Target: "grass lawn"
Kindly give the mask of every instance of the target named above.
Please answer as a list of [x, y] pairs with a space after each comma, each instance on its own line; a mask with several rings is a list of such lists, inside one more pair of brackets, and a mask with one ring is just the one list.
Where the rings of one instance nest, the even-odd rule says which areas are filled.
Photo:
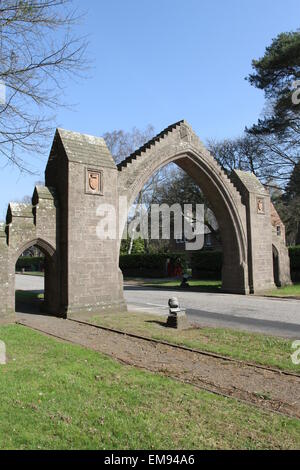
[[193, 348], [217, 353], [238, 359], [296, 372], [300, 374], [300, 366], [294, 365], [291, 360], [290, 356], [293, 351], [291, 348], [292, 340], [283, 339], [259, 334], [242, 332], [223, 328], [194, 328], [179, 331], [165, 328], [166, 317], [155, 316], [141, 313], [132, 313], [110, 314], [103, 314], [88, 321], [101, 325], [166, 341], [187, 346]]
[[[102, 326], [151, 337], [155, 339], [162, 340], [196, 349], [212, 352], [238, 359], [278, 368], [284, 370], [292, 371], [300, 374], [300, 366], [292, 363], [290, 356], [293, 351], [291, 347], [293, 340], [280, 338], [257, 333], [251, 333], [223, 328], [196, 327], [180, 331], [165, 328], [166, 317], [141, 313], [127, 312], [129, 313], [111, 313], [99, 315], [90, 318], [88, 321]], [[45, 294], [32, 291], [16, 291], [16, 301], [27, 303], [42, 301]]]
[[25, 302], [29, 302], [40, 301], [44, 299], [44, 293], [42, 293], [35, 291], [20, 290], [16, 290], [15, 295], [16, 301]]
[[0, 326], [0, 339], [5, 341], [9, 360], [7, 364], [0, 366], [0, 417], [0, 449], [127, 449], [233, 449], [281, 449], [300, 448], [300, 421], [261, 411], [256, 408], [206, 392], [161, 376], [122, 365], [111, 359], [93, 351], [59, 341], [18, 325]]
[[[290, 297], [288, 296], [295, 297], [299, 297], [300, 299], [300, 283], [299, 283], [292, 284], [294, 285], [278, 288], [273, 290], [267, 293], [267, 295], [275, 296], [280, 297]], [[299, 303], [299, 307], [300, 309], [300, 305]]]
[[37, 276], [44, 277], [44, 272], [36, 271], [30, 271], [26, 272], [16, 272], [16, 274], [22, 275]]

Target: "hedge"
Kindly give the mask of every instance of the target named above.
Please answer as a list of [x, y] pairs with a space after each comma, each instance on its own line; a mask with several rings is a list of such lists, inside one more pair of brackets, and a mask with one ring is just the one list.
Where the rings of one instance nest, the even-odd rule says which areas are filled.
[[179, 262], [183, 270], [185, 270], [187, 266], [187, 257], [185, 254], [177, 253], [157, 253], [153, 254], [142, 254], [120, 255], [119, 264], [124, 276], [131, 277], [148, 277], [152, 278], [159, 277], [167, 277], [167, 260], [169, 259], [175, 263]]
[[192, 276], [195, 278], [202, 278], [221, 279], [222, 262], [222, 252], [216, 251], [200, 251], [202, 252], [174, 253], [142, 254], [121, 255], [119, 263], [124, 276], [129, 277], [147, 277], [151, 278], [160, 277], [167, 277], [168, 275], [166, 267], [167, 263], [167, 258], [176, 263], [178, 260], [184, 272], [190, 265], [192, 269]]
[[198, 279], [221, 279], [222, 275], [222, 265], [223, 255], [221, 251], [206, 251], [202, 251], [196, 252], [191, 255], [191, 259], [192, 277]]
[[291, 270], [299, 270], [300, 272], [300, 245], [298, 246], [294, 246], [289, 248], [289, 252], [291, 264]]
[[289, 248], [290, 261], [291, 269], [291, 274], [292, 280], [296, 281], [300, 281], [300, 246], [298, 245], [299, 246], [294, 246]]
[[25, 256], [19, 258], [16, 264], [16, 270], [21, 272], [24, 268], [25, 271], [39, 271], [43, 269], [44, 265], [44, 257], [35, 257]]
[[[166, 264], [168, 258], [174, 261], [180, 258], [183, 271], [190, 264], [193, 278], [202, 279], [221, 279], [222, 273], [222, 251], [207, 251], [203, 250], [198, 252], [188, 252], [183, 254], [179, 253], [126, 255], [120, 255], [120, 267], [123, 272], [124, 276], [133, 277], [167, 277]], [[292, 279], [296, 281], [300, 279], [300, 246], [289, 247], [289, 251], [291, 266], [291, 271]]]

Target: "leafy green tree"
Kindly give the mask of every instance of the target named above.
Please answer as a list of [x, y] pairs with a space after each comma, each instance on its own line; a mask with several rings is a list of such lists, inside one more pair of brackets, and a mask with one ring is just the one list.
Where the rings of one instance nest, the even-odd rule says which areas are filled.
[[288, 245], [300, 244], [300, 162], [295, 168], [291, 175], [288, 183], [284, 191], [276, 190], [271, 190], [271, 195], [272, 201], [285, 225], [286, 231], [286, 237]]
[[295, 167], [292, 173], [283, 198], [283, 202], [285, 210], [283, 214], [283, 219], [285, 219], [287, 232], [290, 244], [300, 244], [300, 161]]
[[290, 180], [286, 188], [286, 198], [290, 200], [294, 199], [298, 197], [300, 198], [300, 160], [299, 162], [295, 167], [291, 175]]
[[265, 54], [261, 58], [252, 62], [254, 72], [247, 77], [250, 84], [263, 91], [265, 95], [266, 103], [263, 113], [263, 117], [254, 125], [246, 130], [247, 134], [255, 138], [258, 144], [264, 151], [265, 156], [261, 166], [262, 173], [267, 172], [274, 187], [284, 189], [299, 160], [300, 136], [300, 30], [293, 32], [282, 33], [272, 40], [271, 45], [265, 49]]
[[285, 133], [295, 132], [300, 134], [300, 103], [292, 99], [295, 89], [295, 82], [300, 79], [300, 31], [295, 32], [281, 33], [274, 39], [269, 47], [267, 47], [263, 57], [257, 60], [253, 60], [252, 65], [255, 72], [249, 75], [248, 80], [255, 87], [264, 91], [267, 102], [266, 112], [264, 118], [259, 120], [257, 124], [253, 126], [250, 132], [257, 134], [277, 134], [282, 137]]
[[129, 254], [141, 254], [145, 253], [145, 246], [144, 241], [141, 237], [134, 239], [132, 243], [131, 244], [131, 240], [129, 237], [126, 239], [122, 239], [121, 243], [120, 254], [121, 255], [127, 255], [129, 251], [129, 250], [131, 246], [131, 253]]

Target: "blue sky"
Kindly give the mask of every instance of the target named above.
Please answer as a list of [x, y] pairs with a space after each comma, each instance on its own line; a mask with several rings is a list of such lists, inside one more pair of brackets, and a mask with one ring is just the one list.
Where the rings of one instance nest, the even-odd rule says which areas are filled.
[[[93, 67], [89, 73], [90, 77], [83, 81], [69, 83], [64, 95], [64, 101], [77, 104], [71, 109], [62, 108], [57, 111], [55, 126], [96, 135], [117, 129], [129, 130], [134, 126], [142, 128], [151, 123], [157, 132], [177, 120], [186, 119], [202, 139], [234, 137], [240, 135], [245, 127], [256, 121], [262, 111], [264, 100], [262, 92], [251, 87], [245, 79], [251, 70], [252, 59], [261, 57], [273, 38], [280, 32], [295, 30], [300, 26], [300, 2], [296, 0], [88, 0], [75, 0], [78, 7], [87, 11], [87, 16], [78, 29], [79, 34], [89, 34], [89, 54], [93, 59]], [[32, 193], [34, 182], [42, 177], [48, 155], [35, 161], [36, 176], [20, 174], [17, 168], [8, 167], [0, 169], [0, 219], [4, 217], [8, 202]]]

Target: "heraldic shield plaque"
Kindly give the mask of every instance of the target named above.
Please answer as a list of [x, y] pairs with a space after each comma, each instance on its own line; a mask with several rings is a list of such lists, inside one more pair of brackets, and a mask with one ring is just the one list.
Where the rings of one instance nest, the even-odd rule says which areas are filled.
[[85, 189], [87, 193], [101, 195], [103, 194], [103, 177], [102, 172], [98, 170], [86, 169], [86, 176]]
[[257, 213], [260, 214], [265, 214], [265, 209], [264, 198], [257, 198]]

